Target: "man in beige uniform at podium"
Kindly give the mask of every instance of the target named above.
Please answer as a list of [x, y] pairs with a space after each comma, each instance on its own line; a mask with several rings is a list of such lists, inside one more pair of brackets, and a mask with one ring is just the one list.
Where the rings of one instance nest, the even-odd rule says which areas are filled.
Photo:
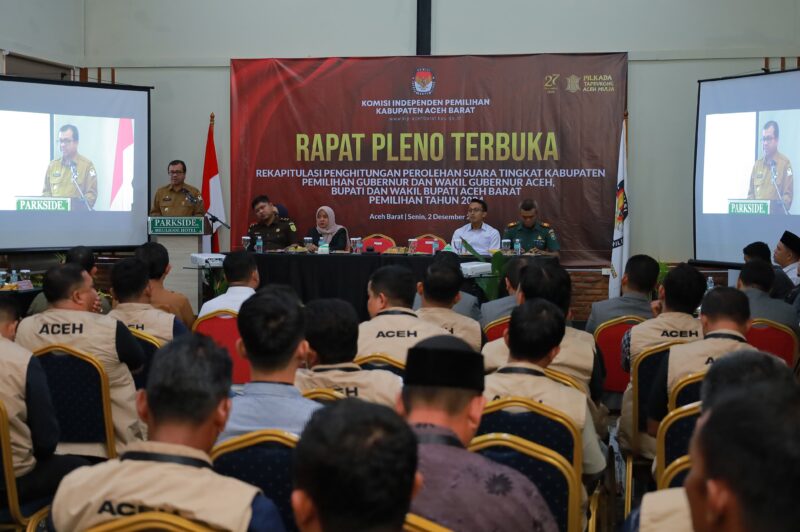
[[42, 195], [49, 197], [66, 197], [74, 199], [72, 206], [73, 210], [80, 205], [91, 210], [94, 206], [97, 196], [97, 174], [92, 161], [78, 154], [79, 134], [77, 127], [67, 123], [59, 129], [58, 139], [62, 157], [51, 161], [47, 169]]
[[149, 214], [151, 216], [204, 216], [205, 210], [203, 200], [198, 189], [185, 183], [186, 175], [186, 164], [180, 160], [172, 160], [168, 166], [168, 173], [170, 180], [170, 184], [164, 186], [155, 191], [154, 202]]

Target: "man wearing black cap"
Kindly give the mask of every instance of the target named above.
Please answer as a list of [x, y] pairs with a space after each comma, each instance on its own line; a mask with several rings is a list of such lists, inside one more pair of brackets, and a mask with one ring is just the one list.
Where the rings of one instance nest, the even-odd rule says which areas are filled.
[[423, 488], [412, 503], [411, 512], [432, 520], [450, 529], [462, 531], [512, 530], [530, 530], [553, 531], [557, 529], [554, 519], [538, 490], [526, 477], [514, 470], [468, 451], [465, 447], [476, 433], [485, 403], [484, 397], [483, 358], [461, 339], [447, 335], [428, 338], [409, 349], [403, 389], [398, 409], [411, 425], [419, 441], [419, 459], [418, 470], [423, 476]]
[[[797, 286], [800, 282], [798, 275], [798, 261], [800, 261], [800, 237], [789, 231], [785, 231], [779, 241], [773, 254], [773, 258], [776, 263], [781, 266], [794, 285]], [[787, 298], [792, 297], [791, 293]]]

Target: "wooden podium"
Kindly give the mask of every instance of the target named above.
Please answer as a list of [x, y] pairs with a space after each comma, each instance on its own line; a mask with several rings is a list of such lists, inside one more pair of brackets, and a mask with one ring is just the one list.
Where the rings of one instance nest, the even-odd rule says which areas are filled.
[[148, 233], [152, 240], [165, 246], [169, 253], [171, 270], [165, 281], [165, 288], [182, 293], [189, 299], [194, 313], [197, 314], [201, 305], [202, 287], [201, 269], [192, 267], [191, 254], [202, 252], [202, 237], [209, 231], [208, 223], [204, 217], [148, 217]]

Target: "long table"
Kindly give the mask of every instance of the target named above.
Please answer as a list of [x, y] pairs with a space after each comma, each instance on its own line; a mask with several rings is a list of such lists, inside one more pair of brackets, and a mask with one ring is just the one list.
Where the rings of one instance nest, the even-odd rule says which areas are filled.
[[[285, 284], [291, 286], [304, 302], [322, 298], [341, 298], [352, 303], [362, 320], [369, 319], [366, 306], [367, 298], [367, 286], [370, 275], [378, 268], [387, 265], [397, 265], [409, 268], [413, 271], [417, 279], [421, 280], [433, 257], [429, 255], [332, 254], [327, 255], [276, 253], [254, 254], [257, 262], [262, 286], [266, 284]], [[467, 262], [475, 259], [463, 256], [462, 261]]]

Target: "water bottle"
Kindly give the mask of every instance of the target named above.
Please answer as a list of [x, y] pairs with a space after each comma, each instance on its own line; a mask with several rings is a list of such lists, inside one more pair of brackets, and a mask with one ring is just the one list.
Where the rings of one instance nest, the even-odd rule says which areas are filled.
[[319, 246], [317, 250], [317, 254], [323, 255], [324, 254], [329, 254], [330, 250], [329, 243], [322, 241], [321, 241]]
[[715, 284], [714, 280], [712, 276], [708, 276], [707, 281], [707, 291], [709, 291], [715, 288]]
[[517, 237], [514, 241], [514, 254], [518, 256], [522, 254], [521, 240]]
[[263, 253], [263, 239], [261, 235], [258, 235], [257, 238], [255, 246], [255, 252], [259, 254]]
[[434, 239], [434, 240], [431, 241], [431, 254], [434, 255], [437, 253], [439, 246], [439, 241]]
[[17, 283], [19, 279], [18, 278], [18, 274], [16, 269], [13, 269], [11, 273], [9, 282], [12, 283]]

